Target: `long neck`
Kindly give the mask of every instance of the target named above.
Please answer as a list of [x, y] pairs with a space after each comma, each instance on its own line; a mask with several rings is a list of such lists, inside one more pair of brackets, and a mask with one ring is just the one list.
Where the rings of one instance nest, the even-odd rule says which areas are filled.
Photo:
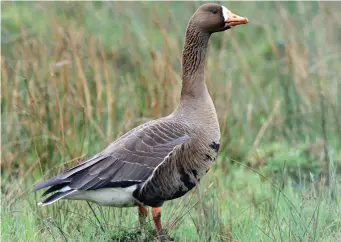
[[210, 34], [201, 32], [196, 26], [189, 22], [186, 32], [185, 43], [183, 48], [182, 59], [182, 88], [181, 95], [182, 99], [190, 97], [197, 98], [205, 92], [207, 92], [206, 86], [204, 78], [204, 68], [208, 42]]

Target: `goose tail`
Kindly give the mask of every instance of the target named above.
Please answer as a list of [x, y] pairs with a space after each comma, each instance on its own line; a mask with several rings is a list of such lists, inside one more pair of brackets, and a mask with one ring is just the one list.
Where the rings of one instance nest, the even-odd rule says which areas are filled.
[[[44, 206], [49, 205], [59, 200], [72, 194], [76, 192], [77, 190], [72, 189], [68, 186], [65, 186], [65, 187], [61, 189], [55, 193], [48, 197], [43, 201], [38, 203], [38, 206]], [[47, 191], [42, 195], [44, 196], [49, 193], [54, 192], [52, 191]], [[51, 188], [53, 188], [52, 186]]]

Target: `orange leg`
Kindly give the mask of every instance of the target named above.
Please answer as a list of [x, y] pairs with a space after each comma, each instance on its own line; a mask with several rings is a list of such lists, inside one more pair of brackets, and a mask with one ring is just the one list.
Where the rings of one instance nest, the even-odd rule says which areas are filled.
[[144, 226], [146, 220], [147, 214], [147, 210], [144, 206], [138, 205], [138, 209], [139, 221], [141, 228]]
[[161, 218], [161, 212], [159, 207], [153, 207], [152, 210], [152, 215], [153, 219], [157, 232], [159, 236], [160, 241], [162, 242], [166, 241], [166, 238], [164, 234], [162, 229]]

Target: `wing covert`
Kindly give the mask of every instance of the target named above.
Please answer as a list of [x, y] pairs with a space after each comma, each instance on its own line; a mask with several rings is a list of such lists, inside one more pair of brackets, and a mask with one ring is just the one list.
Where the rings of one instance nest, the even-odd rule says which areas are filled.
[[80, 190], [91, 190], [109, 187], [124, 187], [140, 183], [146, 181], [153, 171], [175, 147], [188, 141], [189, 137], [179, 123], [155, 120], [139, 126], [125, 134], [112, 143], [102, 152], [96, 155], [61, 174], [45, 182], [38, 185], [35, 190], [51, 186], [49, 193], [60, 189], [60, 184], [68, 184], [71, 189]]

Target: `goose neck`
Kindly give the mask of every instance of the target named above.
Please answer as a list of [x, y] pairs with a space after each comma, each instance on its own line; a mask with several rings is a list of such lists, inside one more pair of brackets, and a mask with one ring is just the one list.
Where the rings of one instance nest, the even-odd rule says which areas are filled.
[[182, 91], [181, 93], [182, 97], [186, 96], [196, 97], [196, 98], [203, 94], [203, 92], [207, 92], [204, 77], [204, 73], [205, 61], [207, 50], [208, 42], [211, 34], [202, 31], [190, 22], [187, 27], [185, 41], [182, 54]]

